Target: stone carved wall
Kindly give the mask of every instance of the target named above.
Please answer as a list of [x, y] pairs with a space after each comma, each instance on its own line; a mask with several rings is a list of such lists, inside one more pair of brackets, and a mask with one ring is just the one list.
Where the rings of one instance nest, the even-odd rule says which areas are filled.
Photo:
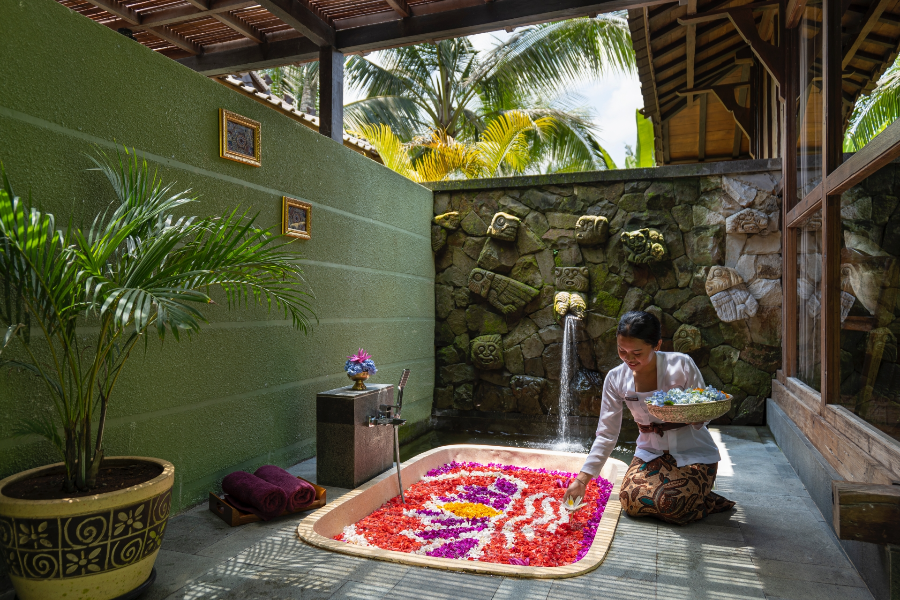
[[[775, 172], [706, 176], [677, 176], [639, 181], [621, 179], [628, 172], [618, 172], [618, 181], [598, 175], [598, 181], [571, 185], [536, 185], [501, 189], [436, 191], [434, 215], [457, 211], [460, 229], [447, 230], [446, 244], [436, 253], [436, 344], [438, 367], [434, 411], [516, 412], [536, 415], [557, 413], [562, 332], [552, 305], [579, 291], [587, 304], [577, 341], [581, 372], [575, 383], [578, 400], [574, 415], [598, 416], [601, 377], [619, 364], [614, 333], [620, 315], [639, 308], [656, 314], [663, 324], [663, 349], [688, 348], [709, 383], [734, 394], [736, 402], [725, 423], [761, 423], [765, 398], [770, 395], [771, 379], [781, 362], [781, 259], [780, 202], [772, 193], [781, 174]], [[718, 316], [705, 286], [714, 266], [729, 267], [743, 280], [738, 289], [758, 305], [753, 316], [742, 310], [742, 318], [726, 323]], [[664, 239], [662, 260], [631, 263], [621, 235], [643, 229], [659, 231]], [[503, 368], [480, 369], [471, 359], [470, 343], [481, 336], [500, 336]], [[498, 212], [516, 218], [515, 239], [491, 237]]]

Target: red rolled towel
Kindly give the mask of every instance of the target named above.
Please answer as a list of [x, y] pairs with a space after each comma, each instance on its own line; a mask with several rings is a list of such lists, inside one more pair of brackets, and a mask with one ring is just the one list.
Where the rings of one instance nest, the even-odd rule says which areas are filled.
[[272, 465], [265, 465], [254, 471], [256, 476], [280, 488], [287, 494], [288, 502], [288, 510], [293, 512], [305, 507], [312, 503], [315, 499], [315, 490], [313, 486], [307, 482], [293, 476], [282, 468]]
[[254, 475], [241, 471], [228, 474], [223, 480], [222, 489], [227, 495], [226, 500], [233, 506], [239, 510], [255, 514], [263, 520], [268, 520], [277, 516], [284, 512], [288, 502], [287, 495], [281, 488]]

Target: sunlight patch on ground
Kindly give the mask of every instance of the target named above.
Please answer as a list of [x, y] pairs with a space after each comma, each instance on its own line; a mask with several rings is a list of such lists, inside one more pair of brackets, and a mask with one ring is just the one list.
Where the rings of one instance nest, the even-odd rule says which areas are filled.
[[720, 451], [721, 457], [718, 468], [717, 477], [728, 476], [734, 476], [733, 462], [731, 461], [729, 453], [725, 443], [723, 442], [721, 432], [712, 428], [710, 432], [713, 438]]

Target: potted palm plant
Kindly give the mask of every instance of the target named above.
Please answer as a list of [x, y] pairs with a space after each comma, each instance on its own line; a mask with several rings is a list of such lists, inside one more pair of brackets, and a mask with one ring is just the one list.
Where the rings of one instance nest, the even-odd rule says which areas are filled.
[[[98, 151], [97, 169], [108, 177], [117, 200], [87, 228], [60, 227], [54, 217], [15, 195], [0, 164], [0, 325], [0, 365], [28, 369], [44, 384], [53, 409], [22, 424], [19, 433], [40, 435], [49, 440], [60, 454], [63, 462], [19, 473], [0, 481], [0, 548], [20, 600], [90, 597], [95, 600], [113, 599], [147, 584], [168, 519], [174, 465], [164, 460], [142, 457], [105, 457], [103, 439], [109, 404], [120, 376], [137, 344], [155, 334], [161, 340], [198, 332], [204, 319], [200, 306], [213, 303], [211, 288], [221, 288], [229, 307], [249, 302], [265, 303], [285, 312], [298, 330], [307, 331], [312, 314], [295, 254], [285, 251], [285, 241], [254, 225], [254, 218], [236, 211], [217, 217], [174, 216], [197, 199], [175, 192], [127, 150], [115, 160]], [[91, 333], [75, 330], [86, 323]]]

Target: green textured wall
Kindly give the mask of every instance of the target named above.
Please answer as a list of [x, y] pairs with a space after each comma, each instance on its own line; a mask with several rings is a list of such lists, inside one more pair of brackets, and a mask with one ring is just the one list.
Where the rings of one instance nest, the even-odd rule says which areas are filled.
[[[239, 205], [258, 213], [264, 226], [280, 226], [281, 197], [286, 194], [312, 203], [311, 240], [297, 243], [319, 322], [308, 337], [293, 330], [282, 316], [257, 308], [229, 312], [217, 307], [207, 313], [211, 323], [192, 341], [156, 343], [132, 358], [111, 404], [106, 442], [108, 455], [148, 455], [171, 460], [176, 466], [175, 511], [203, 500], [227, 472], [268, 463], [287, 465], [315, 455], [315, 393], [349, 383], [342, 369], [345, 357], [360, 346], [372, 353], [380, 370], [372, 382], [394, 383], [403, 367], [412, 368], [404, 415], [412, 423], [404, 429], [407, 437], [424, 429], [430, 417], [434, 374], [434, 271], [429, 232], [433, 193], [368, 159], [255, 102], [49, 0], [4, 1], [0, 13], [0, 154], [19, 196], [30, 192], [43, 208], [78, 223], [90, 219], [113, 199], [103, 175], [87, 171], [92, 144], [113, 152], [117, 144], [136, 148], [177, 189], [191, 188], [202, 199], [195, 212], [220, 214]], [[12, 438], [18, 419], [42, 410], [46, 402], [36, 378], [5, 369], [0, 376], [0, 477], [57, 460], [49, 445], [35, 438]], [[262, 168], [256, 168], [218, 158], [218, 108], [225, 108], [262, 122]]]

